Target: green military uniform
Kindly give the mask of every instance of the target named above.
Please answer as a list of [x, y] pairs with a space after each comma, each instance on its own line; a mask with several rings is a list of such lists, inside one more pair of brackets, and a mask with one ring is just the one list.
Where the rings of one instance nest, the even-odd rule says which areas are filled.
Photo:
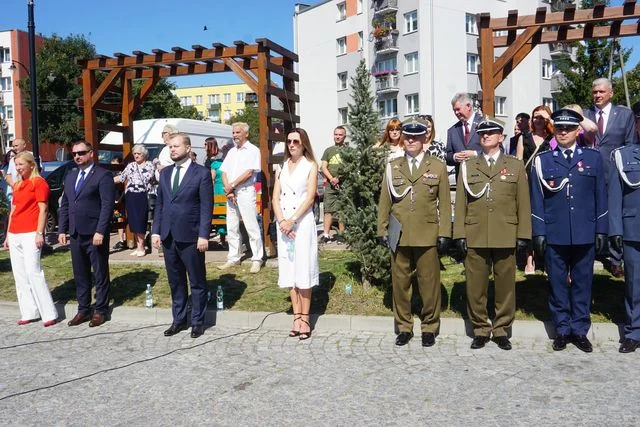
[[[531, 239], [531, 211], [528, 185], [523, 162], [514, 157], [501, 153], [491, 168], [483, 154], [464, 162], [458, 175], [453, 238], [467, 240], [468, 251], [465, 262], [467, 301], [468, 314], [476, 336], [488, 337], [493, 333], [494, 337], [506, 337], [515, 317], [515, 248], [517, 239]], [[495, 284], [495, 306], [496, 316], [493, 322], [489, 322], [487, 310], [487, 291], [490, 271], [492, 264]]]
[[388, 234], [389, 219], [391, 214], [402, 224], [402, 230], [396, 250], [392, 255], [393, 310], [397, 327], [400, 332], [412, 332], [413, 322], [411, 311], [411, 298], [412, 294], [411, 275], [415, 267], [423, 306], [420, 315], [422, 332], [437, 333], [440, 323], [441, 294], [440, 289], [440, 268], [436, 245], [438, 237], [451, 238], [451, 215], [450, 192], [446, 165], [437, 158], [423, 155], [421, 162], [417, 165], [417, 172], [411, 173], [407, 155], [388, 161], [382, 184], [378, 210], [378, 236], [384, 236]]

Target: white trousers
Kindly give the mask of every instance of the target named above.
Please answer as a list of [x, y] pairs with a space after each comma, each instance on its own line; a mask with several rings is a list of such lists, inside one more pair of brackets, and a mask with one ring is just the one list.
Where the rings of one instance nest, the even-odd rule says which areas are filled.
[[35, 245], [36, 231], [26, 233], [8, 233], [9, 248], [11, 264], [16, 287], [17, 297], [21, 314], [21, 320], [30, 320], [41, 318], [45, 322], [56, 319], [58, 315], [42, 269], [40, 263], [41, 250]]
[[239, 251], [241, 241], [240, 228], [240, 218], [243, 221], [249, 238], [249, 243], [252, 253], [252, 261], [262, 261], [264, 251], [263, 249], [262, 232], [257, 221], [256, 202], [256, 195], [254, 186], [247, 186], [236, 191], [236, 202], [233, 204], [227, 203], [227, 212], [226, 216], [227, 226], [227, 240], [229, 247], [227, 259], [232, 262], [238, 262], [241, 258]]

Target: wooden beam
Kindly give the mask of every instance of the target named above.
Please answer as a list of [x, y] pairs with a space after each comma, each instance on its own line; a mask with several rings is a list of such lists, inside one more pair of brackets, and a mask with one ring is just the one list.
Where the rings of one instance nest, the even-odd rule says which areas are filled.
[[267, 94], [271, 94], [276, 96], [280, 98], [296, 102], [300, 102], [300, 97], [294, 92], [286, 91], [282, 89], [271, 86], [270, 86], [266, 88], [266, 90]]
[[259, 38], [255, 40], [260, 46], [270, 50], [284, 57], [286, 57], [298, 63], [299, 58], [297, 54], [289, 50], [274, 42], [267, 38]]
[[291, 114], [287, 112], [273, 109], [269, 109], [267, 112], [268, 116], [277, 118], [285, 121], [289, 121], [293, 123], [299, 123], [300, 121], [300, 117], [292, 113]]
[[494, 50], [492, 41], [493, 37], [492, 30], [489, 26], [490, 16], [488, 13], [479, 14], [479, 41], [478, 39], [481, 71], [480, 76], [480, 81], [482, 89], [482, 113], [493, 117], [495, 104], [494, 103], [495, 89], [497, 85], [494, 79], [493, 67], [494, 57]]
[[[640, 23], [621, 25], [618, 20], [614, 25], [598, 26], [589, 26], [582, 28], [578, 28], [556, 31], [541, 31], [540, 43], [568, 42], [584, 40], [585, 38], [596, 39], [618, 37], [616, 38], [634, 36], [640, 35]], [[509, 45], [508, 37], [495, 37], [493, 43], [494, 47], [505, 47]]]
[[299, 77], [298, 73], [295, 73], [295, 72], [285, 68], [281, 65], [275, 65], [272, 61], [268, 61], [267, 67], [268, 71], [273, 72], [281, 76], [289, 78], [295, 81], [299, 81]]
[[[121, 112], [121, 108], [119, 104], [113, 104], [97, 103], [92, 107], [96, 110], [110, 112], [120, 114]], [[75, 105], [80, 109], [84, 109], [84, 102], [82, 98], [77, 98]]]
[[[96, 84], [95, 71], [87, 69], [83, 69], [82, 76], [83, 100], [85, 104], [83, 113], [84, 136], [86, 141], [94, 145], [98, 143], [97, 124], [95, 109], [92, 108], [92, 97], [94, 93]], [[94, 159], [97, 163], [98, 155], [97, 150], [94, 150]]]
[[[540, 26], [531, 26], [522, 33], [518, 35], [514, 43], [509, 46], [506, 50], [493, 65], [492, 77], [496, 80], [496, 87], [502, 81], [509, 73], [516, 66], [513, 63], [513, 59], [517, 52], [523, 49], [527, 49], [526, 45], [531, 42], [532, 38], [541, 31], [542, 27]], [[505, 74], [503, 72], [508, 63], [511, 70]], [[527, 53], [531, 51], [529, 47]], [[501, 74], [501, 78], [497, 77]]]
[[[193, 75], [222, 72], [232, 71], [227, 65], [221, 62], [209, 62], [211, 63], [199, 64], [195, 64], [192, 70], [189, 70], [187, 66], [174, 64], [172, 67], [158, 67], [160, 77], [167, 77], [187, 75]], [[153, 74], [152, 68], [144, 69], [132, 69], [129, 67], [130, 71], [127, 72], [127, 78], [151, 78]], [[257, 60], [253, 59], [247, 62], [245, 60], [243, 68], [248, 70], [257, 69]], [[282, 64], [283, 59], [281, 56], [269, 59], [277, 66]]]
[[229, 58], [224, 58], [223, 61], [226, 66], [230, 69], [254, 92], [258, 92], [258, 85], [256, 80], [250, 75], [240, 66], [236, 60]]
[[91, 101], [91, 106], [95, 106], [97, 104], [101, 102], [108, 91], [113, 88], [114, 82], [124, 74], [124, 69], [112, 69], [106, 77], [100, 84], [93, 95]]

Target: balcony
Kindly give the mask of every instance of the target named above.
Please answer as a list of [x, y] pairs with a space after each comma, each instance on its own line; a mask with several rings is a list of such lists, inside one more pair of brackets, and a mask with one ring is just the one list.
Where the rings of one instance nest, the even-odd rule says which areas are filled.
[[380, 37], [376, 37], [374, 44], [375, 54], [381, 54], [395, 52], [399, 51], [398, 42], [397, 44], [399, 31], [395, 30], [391, 30], [388, 35]]
[[564, 75], [560, 72], [557, 72], [552, 75], [550, 82], [550, 91], [553, 95], [553, 93], [557, 93], [562, 91], [562, 87], [566, 82]]
[[398, 83], [399, 79], [397, 74], [387, 73], [389, 74], [380, 74], [376, 75], [376, 93], [380, 95], [388, 93], [396, 92], [399, 90]]
[[377, 13], [383, 13], [389, 11], [397, 12], [398, 8], [398, 0], [379, 0], [375, 2], [374, 7], [374, 12]]
[[207, 109], [210, 111], [215, 111], [215, 110], [219, 111], [221, 108], [221, 104], [219, 103], [212, 103], [207, 105]]
[[550, 54], [552, 58], [554, 58], [566, 56], [570, 56], [572, 52], [572, 48], [568, 45], [565, 43], [550, 43], [549, 46]]

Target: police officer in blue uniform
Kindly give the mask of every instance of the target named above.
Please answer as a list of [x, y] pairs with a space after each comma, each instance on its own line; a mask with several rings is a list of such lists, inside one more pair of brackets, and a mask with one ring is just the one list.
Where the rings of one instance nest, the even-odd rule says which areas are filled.
[[551, 287], [549, 305], [556, 333], [552, 346], [555, 351], [564, 350], [569, 341], [585, 352], [592, 352], [592, 346], [586, 335], [591, 327], [590, 309], [595, 253], [601, 254], [605, 246], [608, 229], [608, 212], [603, 163], [600, 153], [595, 149], [577, 147], [576, 141], [583, 116], [573, 110], [561, 109], [552, 114], [555, 137], [559, 146], [554, 150], [542, 152], [535, 157], [530, 181], [532, 212], [533, 243], [535, 252], [544, 258]]
[[637, 223], [640, 218], [640, 145], [635, 144], [622, 147], [612, 152], [612, 165], [608, 188], [609, 214], [609, 244], [618, 252], [622, 251], [625, 267], [625, 306], [627, 317], [627, 321], [624, 327], [624, 338], [618, 350], [622, 353], [634, 352], [640, 345], [640, 228]]

